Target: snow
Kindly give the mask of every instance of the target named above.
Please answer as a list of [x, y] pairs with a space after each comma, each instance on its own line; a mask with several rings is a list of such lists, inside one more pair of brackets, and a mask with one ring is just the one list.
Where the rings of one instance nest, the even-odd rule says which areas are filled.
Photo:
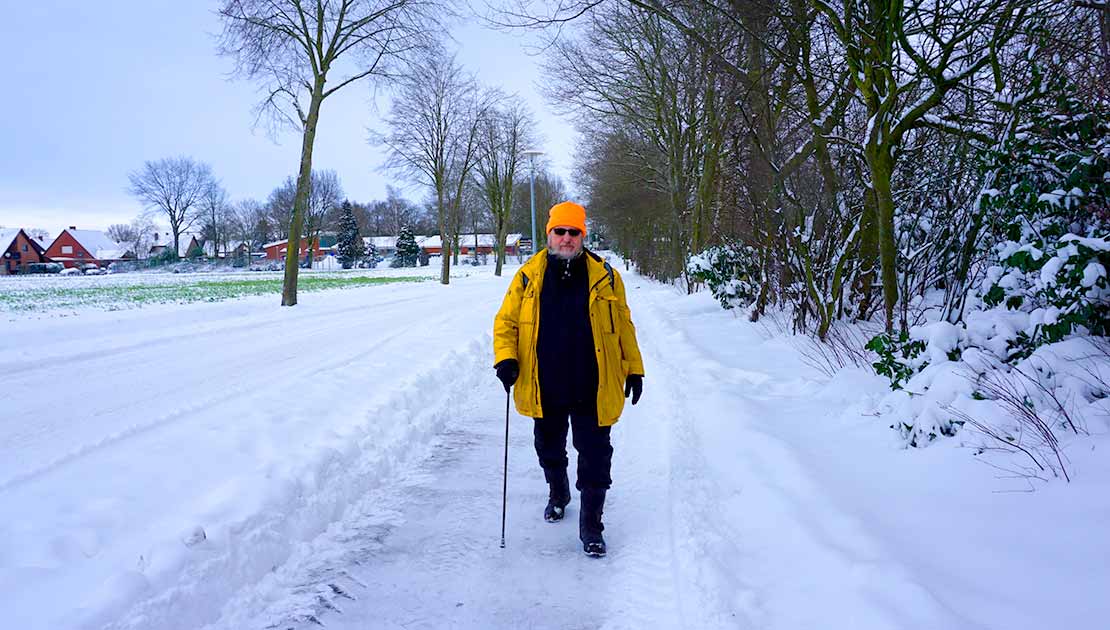
[[[483, 234], [463, 234], [459, 236], [459, 243], [460, 247], [474, 247], [476, 236], [479, 247], [493, 247], [496, 242], [496, 235], [487, 233]], [[437, 234], [426, 237], [418, 242], [421, 247], [428, 248], [442, 248], [442, 242], [440, 236]], [[506, 234], [506, 246], [517, 245], [523, 236], [519, 233]]]
[[2, 255], [11, 245], [14, 240], [17, 236], [20, 230], [17, 228], [4, 228], [0, 230], [0, 255]]
[[1060, 238], [1061, 242], [1073, 243], [1084, 246], [1096, 251], [1110, 251], [1110, 242], [1103, 238], [1085, 238], [1072, 234], [1068, 234]]
[[124, 246], [114, 241], [104, 232], [92, 230], [66, 229], [66, 231], [97, 260], [111, 260], [121, 258], [124, 253]]
[[934, 364], [943, 362], [948, 360], [948, 354], [957, 348], [962, 338], [967, 339], [963, 328], [947, 322], [933, 322], [922, 326], [914, 327], [910, 338], [926, 341], [927, 345], [928, 360]]
[[1066, 263], [1068, 256], [1066, 255], [1063, 256], [1057, 255], [1048, 260], [1040, 270], [1040, 282], [1045, 286], [1052, 286], [1056, 284], [1057, 275], [1062, 266]]
[[1081, 284], [1082, 286], [1087, 288], [1094, 287], [1100, 278], [1105, 278], [1107, 274], [1105, 267], [1096, 261], [1090, 261], [1084, 269]]
[[[807, 628], [1101, 628], [1110, 612], [1103, 590], [1110, 581], [1110, 506], [1107, 426], [1096, 424], [1068, 451], [1074, 482], [1035, 485], [1003, 476], [953, 439], [922, 450], [906, 450], [877, 414], [888, 399], [887, 382], [864, 369], [846, 368], [830, 378], [808, 365], [795, 339], [774, 334], [719, 306], [707, 292], [691, 295], [623, 271], [647, 371], [643, 398], [614, 429], [614, 484], [605, 512], [610, 555], [601, 561], [583, 557], [575, 535], [576, 499], [561, 525], [542, 522], [546, 489], [531, 446], [531, 421], [511, 411], [506, 549], [499, 549], [505, 396], [491, 368], [491, 322], [515, 266], [498, 279], [487, 266], [446, 286], [431, 282], [304, 293], [295, 308], [277, 308], [275, 296], [105, 312], [91, 307], [50, 317], [10, 316], [0, 330], [0, 408], [0, 539], [0, 601], [6, 628], [334, 628]], [[1060, 379], [1110, 378], [1105, 364], [1076, 343], [1040, 350], [1032, 358], [1059, 365]], [[958, 399], [967, 381], [944, 359], [914, 378], [934, 394]], [[970, 322], [966, 332], [938, 325], [928, 331], [929, 346], [951, 348], [962, 335], [1003, 337], [1010, 322]], [[1087, 411], [1110, 408], [1090, 387]], [[127, 282], [119, 276], [86, 280]]]

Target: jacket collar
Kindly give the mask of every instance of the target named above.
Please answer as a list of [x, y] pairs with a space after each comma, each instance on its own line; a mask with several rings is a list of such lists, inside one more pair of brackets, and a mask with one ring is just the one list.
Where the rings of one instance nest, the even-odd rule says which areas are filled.
[[[596, 253], [584, 248], [583, 254], [586, 258], [587, 268], [589, 279], [589, 285], [591, 292], [600, 286], [602, 282], [607, 280], [611, 281], [612, 275], [611, 267]], [[530, 281], [541, 282], [547, 265], [547, 248], [546, 247], [533, 255], [521, 268], [521, 272], [528, 276]]]

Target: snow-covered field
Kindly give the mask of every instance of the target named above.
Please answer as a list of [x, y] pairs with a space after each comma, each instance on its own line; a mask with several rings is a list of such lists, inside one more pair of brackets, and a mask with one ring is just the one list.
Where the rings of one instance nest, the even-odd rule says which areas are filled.
[[[4, 627], [26, 629], [121, 628], [167, 629], [328, 628], [1000, 628], [1104, 628], [1110, 609], [1105, 593], [1110, 581], [1110, 439], [1098, 432], [1071, 455], [1074, 483], [1035, 484], [1005, 478], [953, 439], [911, 451], [875, 415], [887, 382], [863, 370], [847, 370], [830, 379], [807, 365], [793, 343], [720, 309], [708, 294], [689, 296], [629, 273], [625, 277], [647, 370], [644, 397], [615, 428], [614, 486], [606, 510], [607, 559], [585, 558], [576, 539], [576, 504], [563, 524], [542, 522], [546, 490], [531, 447], [531, 421], [511, 413], [507, 549], [499, 549], [505, 396], [491, 369], [491, 321], [509, 280], [468, 268], [446, 288], [433, 281], [304, 292], [296, 308], [278, 308], [276, 294], [188, 304], [156, 304], [116, 311], [89, 306], [44, 313], [0, 312], [0, 606]], [[125, 282], [106, 276], [60, 280]]]
[[[0, 278], [0, 317], [53, 316], [76, 313], [86, 309], [117, 310], [141, 307], [151, 304], [210, 302], [253, 296], [280, 294], [283, 273], [269, 271], [253, 272], [232, 270], [224, 266], [217, 271], [173, 273], [163, 270], [87, 276], [37, 275], [23, 275]], [[299, 292], [304, 292], [403, 281], [438, 280], [439, 267], [424, 267], [393, 269], [386, 267], [375, 269], [300, 270]], [[464, 277], [470, 273], [471, 266], [452, 271], [454, 275]]]

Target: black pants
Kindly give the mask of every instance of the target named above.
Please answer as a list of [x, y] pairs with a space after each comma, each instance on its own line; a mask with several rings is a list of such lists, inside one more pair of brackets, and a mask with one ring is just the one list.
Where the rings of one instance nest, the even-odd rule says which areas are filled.
[[582, 413], [578, 410], [544, 404], [545, 417], [534, 419], [535, 448], [547, 481], [562, 477], [568, 466], [566, 447], [568, 420], [573, 432], [573, 444], [578, 454], [578, 460], [576, 488], [580, 491], [584, 489], [609, 489], [612, 482], [610, 475], [613, 450], [610, 440], [610, 427], [600, 427], [595, 413]]

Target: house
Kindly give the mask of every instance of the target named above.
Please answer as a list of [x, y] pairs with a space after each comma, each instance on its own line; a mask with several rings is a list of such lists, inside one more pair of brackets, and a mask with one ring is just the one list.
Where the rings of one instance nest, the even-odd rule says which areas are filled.
[[[335, 234], [323, 232], [319, 234], [314, 244], [313, 251], [313, 261], [319, 261], [328, 255], [336, 255], [337, 249], [337, 238]], [[288, 239], [269, 243], [263, 245], [266, 259], [275, 260], [283, 260], [286, 254]], [[307, 254], [308, 242], [307, 238], [301, 238], [299, 260], [305, 260]]]
[[[168, 249], [172, 250], [174, 241], [172, 231], [166, 230], [159, 230], [154, 233], [152, 244], [146, 256], [153, 258], [163, 254]], [[180, 232], [178, 242], [178, 258], [187, 258], [189, 253], [193, 251], [194, 248], [199, 247], [203, 248], [204, 241], [199, 235], [186, 232]]]
[[[399, 235], [390, 235], [388, 236], [362, 237], [365, 246], [373, 245], [377, 254], [384, 257], [389, 257], [394, 255], [396, 251], [396, 245]], [[419, 235], [413, 235], [418, 246], [422, 246], [422, 243], [430, 237]]]
[[[476, 247], [478, 254], [493, 254], [497, 235], [491, 234], [464, 234], [459, 236], [459, 255], [473, 254]], [[425, 239], [419, 246], [429, 255], [442, 255], [443, 247], [439, 235], [433, 235]], [[517, 255], [522, 235], [517, 233], [506, 235], [506, 255]]]
[[246, 258], [248, 254], [253, 253], [248, 242], [244, 241], [234, 241], [234, 240], [227, 243], [227, 249], [226, 254], [221, 254], [221, 257], [225, 257], [234, 259], [239, 258]]
[[78, 230], [74, 225], [65, 230], [46, 248], [45, 255], [50, 261], [62, 263], [66, 268], [83, 266], [87, 264], [102, 266], [125, 259], [125, 246], [112, 240], [103, 232], [91, 230]]
[[[287, 252], [288, 239], [264, 244], [263, 249], [265, 253], [265, 258], [271, 260], [284, 260]], [[321, 260], [325, 254], [325, 249], [320, 247], [319, 241], [316, 241], [313, 248], [314, 252], [313, 256], [314, 260]], [[299, 260], [303, 260], [307, 257], [308, 243], [307, 239], [302, 239], [300, 245]]]
[[27, 266], [32, 263], [46, 262], [45, 249], [36, 239], [32, 238], [21, 228], [0, 229], [0, 250], [3, 262], [0, 266], [0, 275], [6, 275], [26, 272]]
[[248, 245], [245, 241], [235, 240], [227, 240], [220, 243], [218, 248], [214, 240], [202, 240], [198, 238], [197, 243], [203, 251], [205, 257], [211, 259], [216, 258], [220, 259], [242, 257], [247, 256]]

